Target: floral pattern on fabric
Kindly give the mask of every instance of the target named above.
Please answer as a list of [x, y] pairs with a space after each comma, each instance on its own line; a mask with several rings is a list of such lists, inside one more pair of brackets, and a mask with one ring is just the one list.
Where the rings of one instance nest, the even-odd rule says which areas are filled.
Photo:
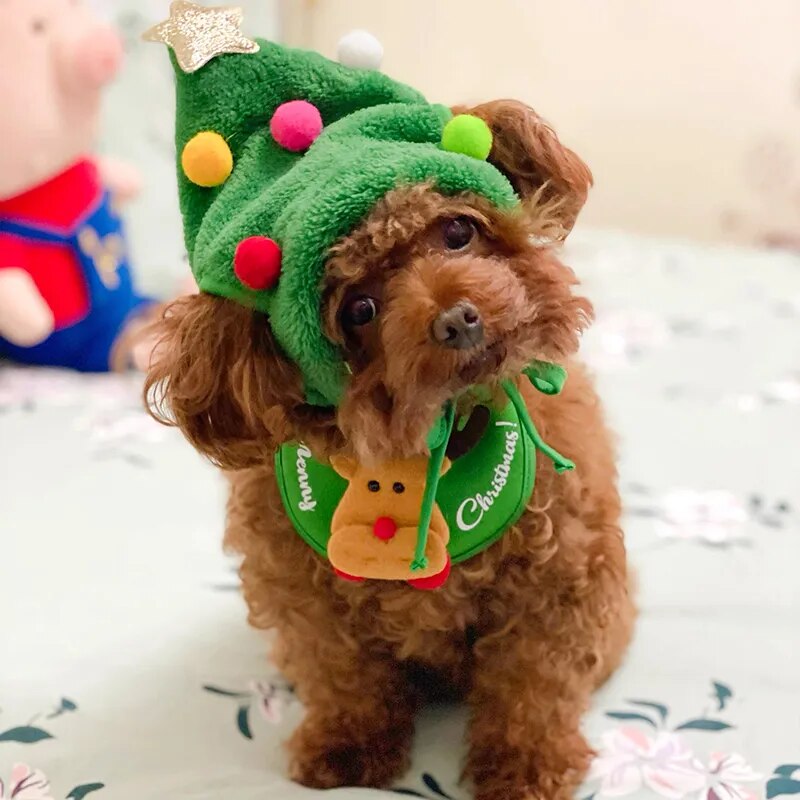
[[263, 719], [274, 726], [283, 720], [283, 712], [286, 705], [295, 699], [291, 687], [275, 682], [269, 682], [255, 679], [250, 682], [248, 691], [238, 691], [225, 689], [209, 684], [202, 687], [206, 692], [231, 699], [237, 702], [236, 725], [241, 735], [247, 739], [255, 738], [251, 727], [250, 713], [254, 705]]
[[15, 764], [11, 771], [10, 777], [6, 784], [0, 779], [0, 799], [5, 800], [48, 800], [53, 800], [49, 786], [49, 782], [41, 771], [32, 769], [25, 764]]
[[639, 484], [633, 484], [623, 488], [628, 500], [628, 515], [652, 519], [652, 531], [661, 540], [669, 542], [693, 542], [715, 547], [724, 548], [736, 545], [751, 546], [756, 528], [783, 528], [797, 523], [789, 502], [783, 499], [767, 499], [758, 494], [742, 497], [723, 489], [696, 490], [683, 487], [671, 489], [659, 496], [654, 497], [649, 489]]
[[31, 414], [52, 409], [66, 409], [74, 412], [71, 423], [84, 440], [92, 458], [99, 460], [120, 459], [141, 467], [152, 467], [150, 451], [170, 437], [170, 432], [144, 413], [142, 401], [142, 376], [134, 373], [102, 375], [82, 374], [64, 370], [13, 366], [0, 362], [0, 414], [20, 411]]
[[711, 749], [705, 757], [701, 749], [689, 742], [689, 732], [718, 733], [732, 729], [733, 725], [720, 717], [734, 696], [733, 690], [726, 684], [714, 681], [711, 696], [715, 702], [715, 713], [707, 713], [687, 719], [672, 727], [669, 722], [670, 710], [664, 703], [647, 700], [628, 700], [626, 709], [607, 711], [606, 716], [626, 724], [605, 731], [585, 782], [594, 789], [585, 800], [641, 795], [644, 789], [652, 796], [676, 800], [757, 800], [765, 795], [770, 798], [800, 792], [800, 782], [792, 778], [795, 771], [800, 772], [800, 765], [786, 765], [776, 768], [774, 776], [764, 785], [764, 775], [753, 767], [742, 754]]
[[[31, 767], [24, 763], [15, 763], [10, 770], [8, 777], [4, 778], [0, 767], [0, 800], [56, 800], [50, 782], [42, 770]], [[19, 725], [4, 729], [0, 726], [0, 760], [3, 755], [3, 743], [25, 745], [32, 745], [55, 738], [53, 734], [36, 724], [40, 718], [47, 720], [53, 720], [65, 714], [77, 711], [78, 707], [75, 702], [67, 698], [62, 698], [50, 712], [36, 714], [27, 724]], [[103, 783], [96, 782], [76, 786], [65, 796], [65, 800], [81, 800], [88, 795], [103, 788]]]
[[[583, 341], [611, 425], [617, 432], [626, 543], [637, 579], [640, 614], [632, 647], [621, 668], [595, 696], [583, 727], [599, 758], [576, 800], [601, 799], [616, 786], [628, 800], [654, 800], [683, 791], [685, 800], [800, 799], [800, 719], [793, 704], [800, 692], [798, 564], [800, 560], [800, 526], [797, 466], [800, 258], [781, 253], [709, 247], [579, 230], [569, 236], [567, 258], [596, 307], [598, 322]], [[0, 778], [6, 800], [22, 763], [54, 800], [96, 798], [194, 800], [299, 800], [311, 794], [287, 780], [284, 747], [303, 710], [279, 676], [266, 670], [267, 642], [247, 625], [235, 560], [221, 554], [226, 481], [175, 433], [150, 422], [140, 405], [141, 375], [86, 376], [0, 365], [0, 496], [0, 605], [5, 646], [0, 659], [0, 686], [13, 688], [0, 699]], [[420, 714], [412, 770], [398, 782], [397, 793], [344, 788], [333, 793], [344, 800], [405, 795], [430, 800], [471, 800], [469, 784], [460, 784], [467, 710], [435, 707]], [[164, 241], [155, 230], [151, 245], [163, 260]], [[153, 69], [163, 76], [163, 55], [153, 50]], [[133, 60], [152, 57], [137, 47]], [[200, 690], [206, 680], [222, 692]], [[175, 154], [164, 153], [172, 174]]]

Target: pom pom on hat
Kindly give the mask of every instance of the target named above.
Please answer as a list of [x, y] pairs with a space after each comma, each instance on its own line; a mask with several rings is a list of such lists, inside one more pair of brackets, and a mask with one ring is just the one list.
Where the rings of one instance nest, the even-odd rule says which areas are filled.
[[461, 114], [452, 118], [444, 127], [441, 144], [443, 149], [450, 152], [459, 153], [481, 160], [486, 160], [491, 152], [493, 138], [491, 130], [485, 121], [475, 115]]
[[[408, 181], [436, 181], [446, 193], [473, 192], [500, 208], [514, 208], [520, 201], [507, 178], [491, 164], [444, 150], [441, 132], [453, 114], [444, 106], [427, 104], [422, 94], [374, 70], [349, 68], [329, 62], [315, 54], [259, 40], [259, 52], [220, 55], [214, 62], [188, 75], [173, 58], [177, 87], [177, 124], [178, 160], [184, 159], [189, 180], [178, 165], [185, 238], [192, 270], [201, 291], [224, 297], [268, 315], [275, 342], [300, 371], [308, 404], [329, 407], [340, 403], [347, 385], [347, 366], [338, 347], [328, 338], [320, 310], [322, 277], [326, 255], [335, 242], [359, 225], [387, 192]], [[233, 169], [222, 190], [201, 187], [223, 182], [233, 162]], [[220, 157], [224, 169], [206, 169]], [[325, 126], [316, 139], [319, 111]], [[202, 131], [202, 135], [183, 152], [185, 144]], [[283, 147], [307, 147], [306, 151], [294, 152]]]
[[377, 38], [365, 30], [353, 30], [345, 35], [339, 40], [337, 48], [337, 56], [339, 63], [347, 67], [360, 69], [375, 70], [379, 69], [384, 55], [383, 46]]
[[241, 241], [237, 247], [234, 258], [234, 272], [239, 281], [248, 288], [259, 291], [274, 287], [277, 283], [280, 276], [282, 256], [281, 248], [273, 239], [261, 236], [252, 236]]
[[233, 169], [233, 155], [225, 139], [218, 133], [211, 131], [204, 131], [195, 135], [185, 146], [182, 151], [181, 160], [182, 169], [188, 180], [200, 187], [209, 188], [219, 186], [227, 180]]
[[319, 110], [310, 102], [303, 100], [295, 100], [281, 104], [273, 114], [270, 124], [270, 130], [273, 137], [279, 145], [293, 152], [301, 152], [307, 149], [313, 143], [323, 130], [323, 122]]

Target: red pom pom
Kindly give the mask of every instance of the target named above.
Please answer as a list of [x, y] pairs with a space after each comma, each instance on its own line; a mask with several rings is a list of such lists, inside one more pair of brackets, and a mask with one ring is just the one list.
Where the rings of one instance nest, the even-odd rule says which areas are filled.
[[307, 149], [323, 131], [323, 122], [319, 110], [310, 102], [303, 100], [296, 100], [284, 103], [278, 107], [274, 113], [270, 123], [270, 130], [273, 137], [279, 145], [293, 152], [301, 152]]
[[394, 537], [397, 531], [397, 526], [394, 520], [389, 517], [380, 517], [375, 522], [373, 528], [373, 532], [375, 536], [383, 541], [389, 541]]
[[237, 247], [234, 258], [234, 271], [236, 276], [243, 285], [254, 290], [263, 290], [271, 288], [277, 283], [280, 275], [282, 254], [279, 245], [273, 240], [267, 237], [259, 236], [253, 236], [241, 241]]
[[443, 570], [437, 574], [426, 578], [414, 579], [408, 581], [409, 585], [419, 590], [434, 590], [440, 588], [447, 580], [451, 571], [451, 561], [448, 554], [446, 565]]

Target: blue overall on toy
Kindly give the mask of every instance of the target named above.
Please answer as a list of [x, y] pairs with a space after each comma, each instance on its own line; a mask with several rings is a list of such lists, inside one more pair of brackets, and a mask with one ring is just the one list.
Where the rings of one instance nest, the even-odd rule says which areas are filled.
[[7, 234], [34, 244], [48, 244], [67, 247], [78, 264], [87, 287], [88, 305], [85, 316], [74, 324], [55, 330], [43, 343], [30, 347], [19, 347], [0, 336], [0, 356], [31, 364], [70, 367], [81, 371], [100, 372], [110, 370], [109, 360], [114, 342], [129, 318], [153, 300], [137, 294], [132, 283], [121, 220], [112, 212], [110, 194], [104, 192], [96, 205], [68, 231], [60, 231], [50, 226], [0, 217], [0, 234]]

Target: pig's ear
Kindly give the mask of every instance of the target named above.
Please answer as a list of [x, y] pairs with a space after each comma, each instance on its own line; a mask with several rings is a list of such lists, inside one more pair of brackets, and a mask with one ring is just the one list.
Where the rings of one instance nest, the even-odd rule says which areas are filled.
[[506, 175], [528, 209], [534, 214], [538, 208], [561, 228], [561, 238], [565, 237], [572, 228], [579, 212], [584, 204], [593, 181], [589, 168], [574, 152], [562, 144], [553, 130], [535, 111], [523, 103], [512, 100], [497, 100], [470, 108], [458, 106], [453, 113], [467, 113], [480, 117], [488, 124], [493, 134], [493, 144], [488, 160]]
[[356, 460], [348, 456], [340, 455], [334, 455], [330, 457], [330, 463], [333, 468], [339, 475], [347, 480], [351, 480], [355, 474], [357, 469], [357, 465]]

